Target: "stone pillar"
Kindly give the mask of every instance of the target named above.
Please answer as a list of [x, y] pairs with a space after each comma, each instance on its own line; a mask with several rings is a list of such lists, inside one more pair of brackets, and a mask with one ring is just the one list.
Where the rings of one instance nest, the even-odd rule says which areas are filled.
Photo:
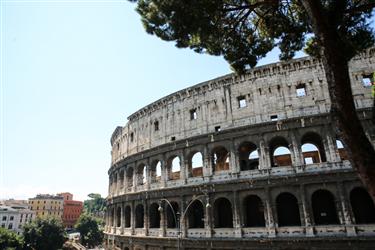
[[212, 167], [213, 169], [211, 158], [211, 154], [209, 150], [207, 145], [206, 145], [203, 152], [204, 156], [203, 155], [204, 159], [203, 174], [204, 178], [212, 176], [213, 171]]
[[149, 206], [148, 208], [149, 202], [146, 200], [144, 200], [144, 224], [145, 232], [145, 236], [148, 236], [149, 232]]
[[235, 237], [241, 238], [242, 236], [241, 224], [241, 220], [240, 213], [241, 215], [239, 200], [238, 195], [238, 191], [233, 191], [233, 204], [232, 206], [234, 211], [233, 212], [233, 224], [235, 232]]
[[165, 218], [164, 207], [163, 207], [161, 201], [159, 204], [159, 208], [163, 208], [159, 211], [160, 213], [160, 223], [161, 235], [159, 236], [164, 237], [165, 237], [166, 233], [166, 223]]
[[124, 204], [122, 201], [121, 206], [121, 234], [125, 233], [124, 232], [125, 225], [124, 214], [125, 214], [124, 211], [125, 207], [124, 209]]
[[268, 237], [276, 237], [276, 233], [275, 226], [273, 203], [271, 200], [271, 198], [269, 188], [266, 188], [265, 191], [265, 204], [266, 222], [266, 226], [268, 230]]
[[336, 144], [336, 140], [334, 138], [331, 133], [327, 133], [326, 138], [326, 140], [323, 140], [324, 145], [326, 152], [327, 161], [332, 162], [340, 162], [341, 160]]
[[292, 166], [297, 167], [305, 164], [304, 163], [301, 147], [301, 146], [294, 133], [292, 133], [291, 136], [291, 145], [289, 145], [289, 148], [291, 152], [292, 160]]
[[146, 170], [146, 179], [144, 184], [145, 186], [145, 190], [149, 190], [150, 189], [151, 177], [150, 163], [148, 159], [147, 161]]
[[125, 168], [124, 173], [124, 193], [127, 193], [128, 184], [127, 175], [127, 168]]
[[259, 169], [267, 169], [271, 168], [270, 156], [269, 147], [268, 147], [263, 139], [261, 139], [259, 143]]
[[[212, 211], [212, 204], [210, 204], [210, 199], [209, 195], [208, 195], [205, 207], [205, 217], [204, 224], [206, 232], [206, 237], [211, 238], [213, 233], [213, 228]], [[211, 205], [208, 205], [209, 204]]]
[[314, 232], [311, 221], [310, 205], [307, 199], [306, 200], [305, 186], [302, 184], [300, 187], [301, 201], [300, 210], [302, 210], [304, 220], [303, 222], [306, 229], [306, 236], [312, 237], [314, 236]]
[[133, 180], [132, 192], [135, 192], [136, 190], [137, 185], [138, 181], [138, 177], [136, 165], [134, 165], [133, 168], [133, 177], [132, 182]]
[[346, 192], [345, 187], [342, 182], [337, 182], [338, 197], [339, 195], [338, 200], [339, 206], [336, 207], [338, 208], [342, 208], [337, 210], [342, 210], [342, 219], [345, 224], [347, 235], [348, 236], [357, 236], [355, 226], [353, 226], [353, 219], [349, 210], [349, 207], [348, 202], [345, 195], [344, 195]]
[[233, 140], [232, 139], [230, 146], [230, 171], [233, 173], [239, 173], [240, 171], [238, 156], [238, 151], [237, 151]]
[[162, 160], [160, 161], [161, 163], [161, 185], [162, 187], [166, 187], [166, 183], [168, 178], [167, 173], [167, 169], [165, 156], [163, 153]]
[[186, 224], [187, 217], [187, 213], [186, 209], [188, 204], [186, 204], [185, 198], [186, 197], [182, 196], [180, 198], [181, 203], [180, 204], [180, 217], [179, 221], [180, 225], [181, 237], [186, 238], [187, 236], [187, 222]]
[[186, 182], [186, 164], [185, 160], [184, 153], [183, 150], [180, 155], [180, 180], [182, 180], [185, 184]]
[[131, 218], [130, 222], [131, 230], [131, 235], [134, 235], [135, 233], [135, 216], [136, 218], [135, 211], [135, 205], [134, 201], [132, 201], [130, 207], [131, 205]]

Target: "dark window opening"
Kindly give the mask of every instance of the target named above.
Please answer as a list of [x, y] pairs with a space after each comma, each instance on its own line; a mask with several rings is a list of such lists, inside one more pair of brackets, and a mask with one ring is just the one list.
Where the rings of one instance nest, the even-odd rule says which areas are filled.
[[160, 228], [160, 214], [159, 209], [158, 211], [159, 205], [157, 203], [153, 203], [149, 208], [150, 228]]
[[125, 219], [124, 217], [125, 221], [125, 226], [126, 228], [130, 228], [131, 226], [131, 210], [130, 206], [126, 206], [125, 209], [125, 214], [124, 212]]
[[134, 135], [133, 131], [130, 135], [130, 141], [133, 142], [134, 140]]
[[362, 188], [356, 188], [351, 191], [350, 196], [350, 202], [354, 216], [356, 224], [366, 224], [375, 223], [375, 207], [374, 203], [366, 190]]
[[231, 204], [229, 200], [225, 198], [220, 198], [215, 201], [214, 206], [214, 224], [215, 228], [233, 228], [233, 217]]
[[191, 109], [190, 112], [190, 120], [196, 120], [197, 118], [197, 110], [195, 109]]
[[116, 222], [117, 226], [117, 227], [121, 227], [121, 208], [119, 207], [118, 206], [116, 216], [117, 224]]
[[177, 214], [179, 210], [179, 207], [177, 203], [176, 202], [172, 202], [169, 204], [171, 204], [173, 208], [173, 212], [171, 206], [168, 204], [166, 204], [166, 212], [167, 224], [167, 228], [176, 228], [177, 226], [177, 222], [178, 218]]
[[264, 208], [263, 203], [259, 197], [255, 195], [249, 195], [251, 196], [246, 197], [244, 202], [245, 208], [245, 226], [248, 227], [265, 227]]
[[215, 126], [215, 132], [220, 132], [221, 131], [221, 127], [219, 126]]
[[192, 177], [203, 176], [203, 157], [201, 153], [199, 152], [195, 152], [191, 157], [189, 160], [189, 168], [190, 176], [188, 177]]
[[301, 224], [298, 202], [294, 195], [293, 195], [289, 193], [282, 193], [277, 197], [276, 202], [277, 209], [278, 223], [279, 226], [300, 226]]
[[300, 84], [296, 86], [296, 93], [297, 97], [301, 97], [306, 96], [306, 91], [305, 84]]
[[144, 226], [144, 209], [142, 204], [138, 204], [136, 207], [135, 212], [135, 228], [143, 228]]
[[271, 115], [270, 117], [271, 121], [277, 121], [278, 119], [278, 115]]
[[156, 121], [154, 123], [154, 131], [159, 131], [159, 123], [160, 122]]
[[176, 139], [177, 138], [173, 136], [172, 138], [171, 136], [171, 141], [175, 141]]
[[220, 146], [213, 150], [212, 157], [212, 166], [214, 167], [214, 171], [216, 172], [225, 170], [229, 170], [229, 152], [224, 147]]
[[258, 151], [256, 145], [250, 142], [245, 142], [240, 145], [238, 150], [239, 152], [239, 157], [240, 167], [241, 171], [251, 170], [258, 169], [259, 163], [259, 158]]
[[329, 191], [325, 190], [318, 190], [313, 193], [312, 198], [312, 204], [314, 219], [316, 225], [320, 225], [339, 224], [338, 218], [336, 210], [334, 198], [332, 194]]
[[193, 202], [188, 211], [187, 218], [188, 216], [188, 228], [204, 228], [204, 211], [202, 203], [198, 200], [197, 200]]
[[291, 157], [291, 153], [289, 149], [289, 144], [284, 138], [280, 137], [275, 137], [277, 138], [272, 139], [270, 145], [270, 152], [272, 153], [271, 158], [271, 167], [287, 166], [291, 166], [292, 164]]

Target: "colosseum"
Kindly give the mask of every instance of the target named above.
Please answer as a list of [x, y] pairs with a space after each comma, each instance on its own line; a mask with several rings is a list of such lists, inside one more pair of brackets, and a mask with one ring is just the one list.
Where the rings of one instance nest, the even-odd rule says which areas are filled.
[[[176, 249], [263, 249], [267, 250], [292, 249], [375, 249], [375, 209], [373, 201], [363, 187], [346, 156], [345, 149], [335, 131], [330, 114], [330, 102], [324, 70], [320, 61], [309, 57], [254, 68], [241, 77], [231, 74], [186, 88], [164, 97], [142, 108], [129, 116], [126, 125], [117, 127], [111, 137], [112, 159], [109, 171], [109, 188], [105, 232], [105, 242], [107, 249], [159, 250]], [[375, 47], [352, 59], [350, 63], [350, 74], [355, 105], [367, 135], [375, 147], [375, 127], [370, 121], [372, 104], [370, 75], [375, 71]]]

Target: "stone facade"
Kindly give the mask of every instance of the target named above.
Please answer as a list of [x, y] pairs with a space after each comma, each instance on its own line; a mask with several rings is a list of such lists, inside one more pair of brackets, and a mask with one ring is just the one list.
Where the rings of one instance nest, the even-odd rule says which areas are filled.
[[[255, 68], [243, 76], [229, 75], [196, 85], [169, 95], [143, 108], [129, 116], [127, 124], [123, 127], [117, 127], [111, 138], [112, 150], [112, 163], [109, 172], [109, 191], [105, 230], [107, 247], [116, 247], [123, 249], [313, 249], [373, 249], [375, 242], [375, 205], [358, 179], [346, 157], [345, 151], [331, 124], [330, 105], [326, 81], [321, 63], [317, 59], [303, 58]], [[354, 98], [358, 114], [371, 141], [375, 146], [375, 129], [370, 120], [372, 103], [371, 92], [366, 80], [375, 69], [375, 49], [370, 49], [350, 61], [350, 73]]]

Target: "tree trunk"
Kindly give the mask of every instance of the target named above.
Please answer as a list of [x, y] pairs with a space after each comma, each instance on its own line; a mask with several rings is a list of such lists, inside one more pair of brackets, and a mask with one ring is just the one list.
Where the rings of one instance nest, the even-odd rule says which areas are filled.
[[332, 105], [331, 110], [332, 115], [338, 134], [343, 141], [353, 168], [358, 174], [365, 187], [367, 188], [374, 202], [375, 202], [375, 150], [368, 138], [367, 138], [357, 114], [354, 104], [348, 68], [348, 59], [345, 55], [345, 51], [342, 51], [343, 43], [340, 39], [335, 27], [329, 24], [329, 18], [324, 14], [324, 10], [321, 6], [320, 1], [312, 0], [301, 0], [303, 5], [307, 12], [314, 32], [318, 39], [322, 48], [322, 60], [326, 76]]

